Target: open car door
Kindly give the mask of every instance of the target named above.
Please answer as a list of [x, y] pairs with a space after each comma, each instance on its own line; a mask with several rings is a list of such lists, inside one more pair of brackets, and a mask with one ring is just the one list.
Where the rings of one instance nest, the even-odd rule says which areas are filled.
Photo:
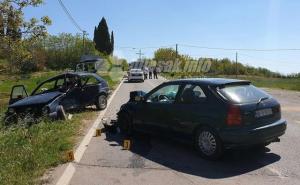
[[27, 97], [28, 97], [28, 95], [24, 85], [15, 85], [17, 86], [13, 86], [12, 89], [10, 97], [9, 104], [10, 105], [18, 101]]

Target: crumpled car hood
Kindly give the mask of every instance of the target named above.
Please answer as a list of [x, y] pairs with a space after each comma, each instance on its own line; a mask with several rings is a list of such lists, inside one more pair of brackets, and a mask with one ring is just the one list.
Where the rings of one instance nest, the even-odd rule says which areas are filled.
[[64, 93], [60, 92], [54, 91], [56, 92], [51, 92], [43, 94], [42, 94], [31, 96], [28, 97], [18, 101], [8, 107], [13, 108], [26, 106], [42, 104], [46, 104], [48, 103], [55, 98], [63, 94]]

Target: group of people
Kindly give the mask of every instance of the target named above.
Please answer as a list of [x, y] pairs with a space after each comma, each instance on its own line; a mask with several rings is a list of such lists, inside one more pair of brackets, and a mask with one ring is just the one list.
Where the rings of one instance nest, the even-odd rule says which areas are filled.
[[150, 78], [148, 79], [158, 79], [158, 75], [157, 77], [159, 70], [157, 67], [152, 68], [144, 67], [143, 70], [144, 74], [144, 78], [146, 79]]

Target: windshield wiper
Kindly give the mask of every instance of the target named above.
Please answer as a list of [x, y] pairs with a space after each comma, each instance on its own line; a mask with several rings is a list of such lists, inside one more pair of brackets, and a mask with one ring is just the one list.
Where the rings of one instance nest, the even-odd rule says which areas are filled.
[[262, 101], [269, 99], [268, 98], [270, 97], [263, 97], [259, 99], [257, 103], [258, 106]]

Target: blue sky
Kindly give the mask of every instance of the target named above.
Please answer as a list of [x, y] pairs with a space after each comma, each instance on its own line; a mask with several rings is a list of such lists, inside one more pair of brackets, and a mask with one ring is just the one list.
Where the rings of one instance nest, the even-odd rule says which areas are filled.
[[[120, 48], [125, 46], [137, 48], [141, 48], [146, 57], [152, 57], [155, 49], [150, 47], [168, 46], [173, 47], [178, 43], [180, 53], [190, 55], [194, 57], [210, 57], [235, 59], [235, 51], [212, 50], [188, 47], [183, 45], [193, 45], [211, 47], [236, 48], [252, 48], [261, 49], [284, 48], [300, 48], [300, 0], [250, 0], [246, 1], [230, 0], [143, 0], [70, 0], [62, 0], [80, 26], [89, 33], [89, 38], [93, 37], [94, 26], [98, 25], [100, 19], [104, 16], [108, 23], [110, 30], [113, 30], [115, 34], [115, 54], [131, 61], [137, 59], [136, 50]], [[264, 67], [283, 73], [300, 72], [300, 51], [257, 52], [249, 51], [238, 51], [239, 55], [239, 61], [245, 64]], [[57, 0], [46, 0], [43, 6], [36, 8], [27, 8], [25, 12], [26, 18], [48, 15], [52, 20], [54, 24], [48, 28], [49, 34], [57, 34], [63, 32], [78, 33], [78, 31], [64, 13]]]

